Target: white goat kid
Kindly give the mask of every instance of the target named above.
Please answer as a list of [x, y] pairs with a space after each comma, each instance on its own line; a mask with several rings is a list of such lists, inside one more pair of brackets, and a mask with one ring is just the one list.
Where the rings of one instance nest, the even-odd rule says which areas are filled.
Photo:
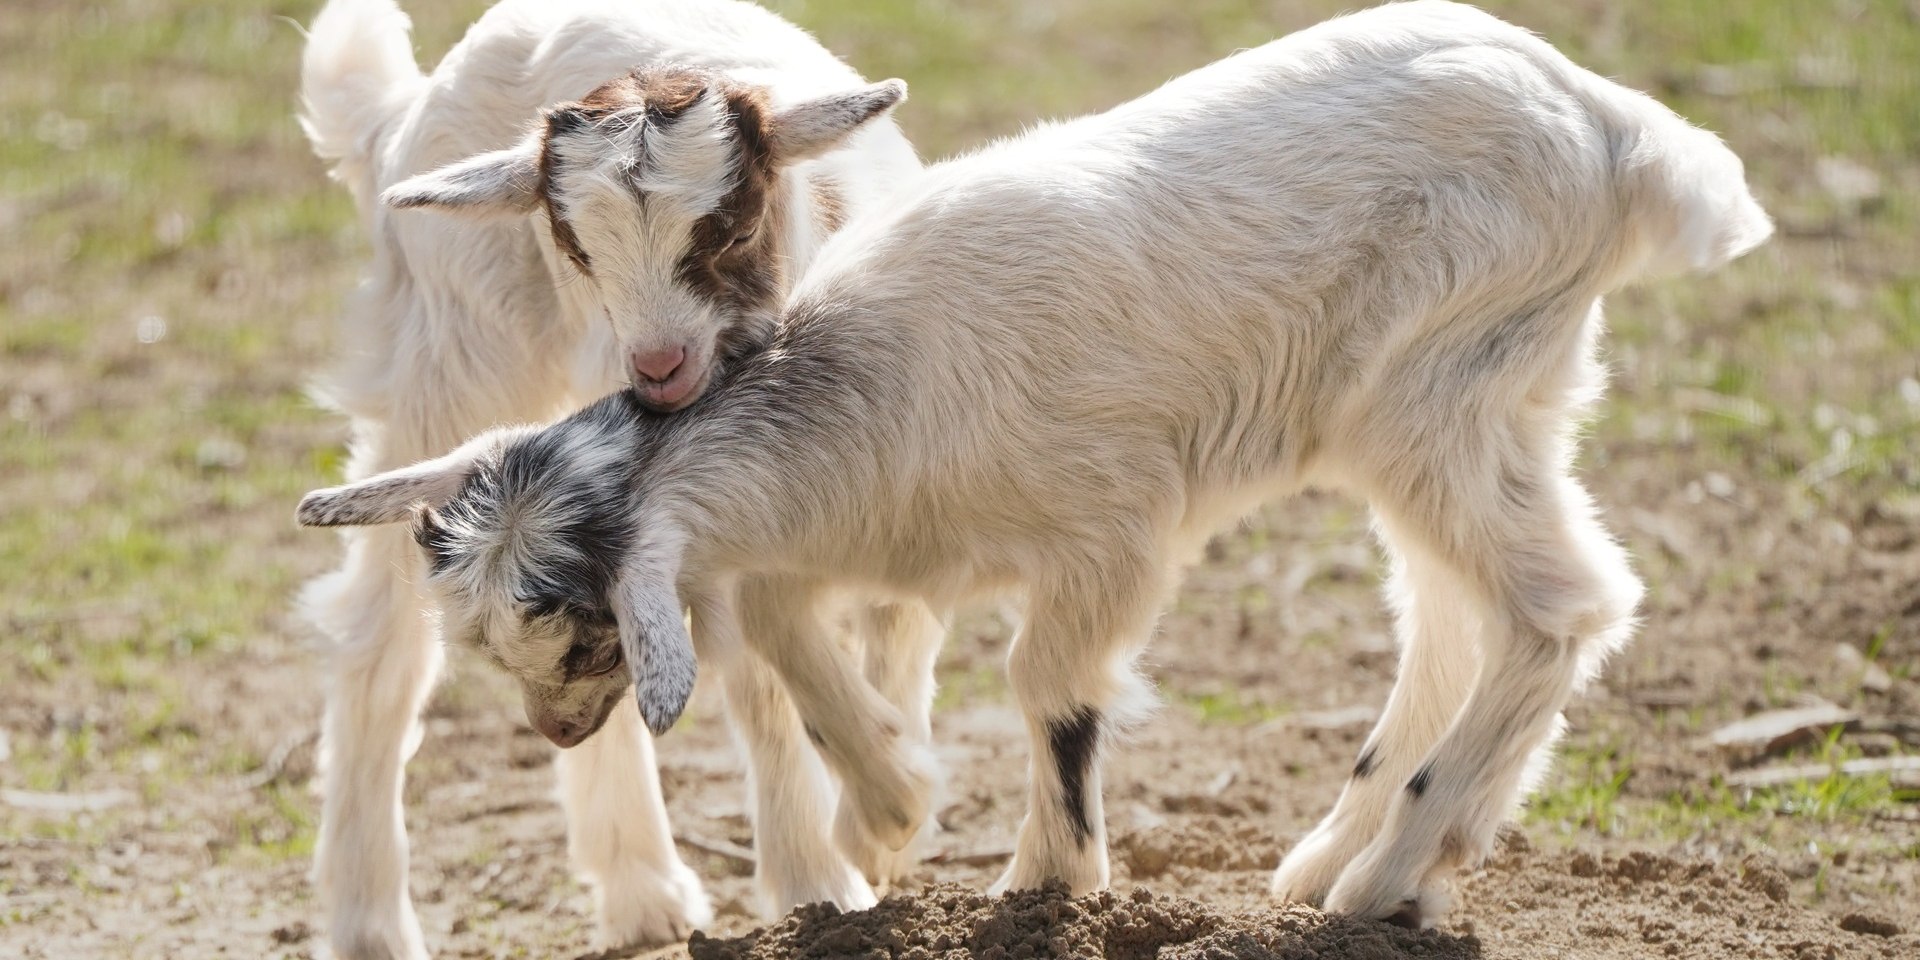
[[[753, 5], [725, 0], [584, 3], [508, 0], [491, 9], [428, 77], [412, 61], [406, 18], [391, 0], [331, 0], [312, 25], [303, 63], [303, 120], [316, 149], [356, 197], [373, 245], [373, 265], [343, 324], [344, 361], [324, 391], [354, 422], [350, 477], [363, 477], [440, 452], [498, 423], [545, 419], [629, 381], [642, 401], [664, 410], [690, 402], [730, 357], [767, 333], [788, 287], [830, 232], [920, 170], [912, 150], [886, 113], [905, 93], [899, 81], [869, 85], [800, 29]], [[349, 958], [426, 956], [407, 890], [408, 855], [401, 808], [403, 764], [418, 743], [417, 714], [441, 666], [440, 646], [418, 591], [419, 551], [400, 530], [351, 532], [344, 569], [311, 585], [302, 604], [333, 644], [325, 742], [324, 807], [316, 866], [335, 954]], [[586, 741], [559, 759], [574, 862], [595, 885], [603, 938], [614, 945], [679, 940], [711, 915], [704, 893], [671, 845], [648, 733], [632, 706], [582, 721], [563, 698], [527, 698], [530, 721], [559, 745]], [[757, 774], [760, 881], [770, 908], [826, 899], [851, 907], [872, 901], [872, 891], [823, 836], [832, 823], [830, 787], [774, 677], [749, 657], [727, 676], [731, 708]], [[886, 665], [899, 703], [921, 702], [939, 625], [915, 606], [870, 615], [903, 637], [874, 649], [909, 651]], [[397, 206], [455, 208], [465, 219], [390, 211], [375, 200], [383, 192]]]
[[[454, 636], [497, 651], [551, 646], [510, 598], [540, 570], [580, 549], [557, 520], [625, 532], [593, 582], [650, 710], [676, 710], [680, 687], [659, 679], [692, 668], [679, 605], [739, 576], [792, 609], [830, 582], [866, 582], [945, 604], [1003, 588], [1022, 592], [1026, 610], [1008, 670], [1032, 740], [1028, 814], [1002, 888], [1062, 880], [1080, 892], [1107, 882], [1097, 750], [1116, 722], [1146, 697], [1129, 661], [1147, 641], [1177, 568], [1212, 534], [1256, 503], [1313, 482], [1365, 496], [1390, 554], [1403, 662], [1389, 705], [1334, 813], [1279, 869], [1276, 892], [1362, 915], [1423, 925], [1443, 911], [1445, 876], [1484, 854], [1558, 730], [1561, 707], [1629, 633], [1641, 589], [1570, 469], [1573, 429], [1601, 388], [1599, 297], [1638, 275], [1714, 267], [1762, 242], [1771, 229], [1730, 150], [1650, 99], [1578, 68], [1536, 37], [1468, 7], [1428, 0], [1357, 13], [1229, 58], [1111, 112], [1044, 129], [931, 169], [912, 194], [833, 239], [795, 292], [769, 348], [745, 360], [684, 416], [649, 418], [628, 396], [611, 397], [545, 431], [484, 436], [448, 456], [394, 474], [308, 495], [299, 514], [305, 524], [391, 523], [429, 500], [417, 524], [447, 616], [477, 632]], [[868, 739], [887, 725], [884, 703], [854, 695], [816, 621], [758, 622], [744, 610], [740, 625], [701, 637], [703, 657], [723, 643], [751, 643], [779, 668], [829, 763], [841, 769], [884, 758]]]

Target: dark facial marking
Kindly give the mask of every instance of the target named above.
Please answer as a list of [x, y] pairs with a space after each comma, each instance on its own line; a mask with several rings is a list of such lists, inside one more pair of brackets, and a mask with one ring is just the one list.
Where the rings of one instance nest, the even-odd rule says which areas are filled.
[[1367, 777], [1375, 770], [1377, 763], [1377, 748], [1370, 744], [1360, 755], [1352, 772], [1352, 779], [1363, 779]]
[[604, 427], [581, 418], [606, 415], [597, 405], [556, 426], [515, 441], [502, 450], [497, 462], [482, 463], [468, 476], [461, 489], [435, 513], [423, 512], [414, 534], [439, 574], [464, 562], [477, 562], [470, 546], [448, 532], [452, 529], [488, 530], [520, 543], [518, 565], [512, 570], [514, 595], [530, 618], [566, 617], [574, 630], [610, 634], [616, 629], [607, 597], [630, 548], [633, 532], [630, 516], [631, 479], [624, 470], [592, 472], [580, 469], [574, 455], [581, 450], [580, 432], [590, 432], [587, 443], [612, 442]]
[[1100, 713], [1092, 707], [1082, 706], [1065, 717], [1048, 722], [1047, 731], [1049, 746], [1056, 765], [1056, 772], [1062, 787], [1061, 801], [1072, 826], [1077, 842], [1084, 844], [1091, 834], [1085, 798], [1086, 782], [1096, 756], [1100, 731]]
[[[561, 105], [548, 112], [547, 141], [603, 121], [615, 113], [643, 106], [646, 125], [657, 130], [671, 127], [693, 106], [709, 95], [723, 96], [739, 160], [731, 188], [716, 208], [693, 225], [689, 248], [676, 266], [676, 275], [691, 291], [732, 314], [752, 319], [743, 330], [729, 329], [719, 352], [728, 359], [765, 338], [785, 280], [779, 267], [783, 213], [776, 202], [776, 164], [766, 132], [770, 113], [763, 91], [733, 87], [715, 75], [688, 69], [638, 70], [605, 83], [576, 102]], [[591, 259], [551, 197], [558, 159], [543, 143], [539, 186], [555, 245], [583, 273], [591, 274]]]
[[733, 313], [770, 312], [777, 303], [784, 279], [777, 263], [784, 215], [775, 202], [777, 169], [766, 135], [769, 107], [760, 91], [722, 88], [738, 158], [732, 189], [723, 197], [716, 208], [693, 225], [690, 246], [676, 267], [678, 279], [696, 294]]
[[414, 530], [414, 538], [427, 555], [432, 573], [436, 574], [443, 573], [451, 565], [454, 554], [454, 546], [435, 509], [428, 507], [417, 512]]
[[584, 128], [592, 124], [594, 119], [583, 102], [576, 104], [561, 105], [548, 113], [546, 136], [542, 139], [538, 166], [539, 176], [538, 191], [542, 205], [547, 213], [551, 236], [556, 247], [584, 274], [591, 275], [590, 258], [581, 245], [571, 224], [566, 220], [552, 200], [551, 189], [558, 160], [550, 146], [555, 138]]
[[1430, 764], [1421, 767], [1409, 781], [1406, 788], [1409, 793], [1416, 799], [1422, 797], [1430, 785], [1433, 775], [1433, 771]]
[[576, 623], [574, 627], [574, 640], [561, 662], [565, 682], [569, 683], [584, 677], [606, 675], [624, 666], [624, 653], [612, 626], [592, 626]]
[[705, 74], [684, 70], [634, 71], [604, 83], [579, 100], [554, 107], [547, 114], [547, 128], [538, 165], [540, 175], [539, 192], [548, 216], [554, 243], [580, 271], [590, 275], [590, 258], [579, 242], [577, 235], [553, 202], [551, 189], [558, 160], [548, 146], [555, 138], [576, 133], [601, 122], [617, 112], [644, 105], [647, 123], [657, 127], [671, 124], [699, 99], [710, 83]]

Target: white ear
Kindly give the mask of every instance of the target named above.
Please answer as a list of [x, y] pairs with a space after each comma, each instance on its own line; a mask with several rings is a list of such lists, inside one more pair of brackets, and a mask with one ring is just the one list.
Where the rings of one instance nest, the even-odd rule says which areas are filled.
[[495, 216], [528, 213], [536, 207], [539, 196], [540, 134], [530, 135], [513, 147], [478, 155], [398, 183], [381, 193], [382, 202], [398, 209], [431, 208], [472, 215]]
[[645, 723], [655, 736], [664, 735], [675, 723], [691, 698], [698, 667], [671, 571], [630, 563], [616, 586], [613, 604], [624, 654], [634, 682], [639, 709]]
[[777, 162], [788, 163], [811, 159], [837, 148], [862, 125], [888, 111], [907, 98], [907, 84], [898, 78], [791, 105], [774, 115], [767, 125], [771, 152]]
[[312, 491], [302, 498], [295, 515], [299, 525], [312, 527], [383, 525], [409, 519], [416, 505], [440, 506], [453, 496], [468, 477], [479, 459], [501, 447], [508, 433], [498, 430], [476, 437], [449, 454], [370, 477], [350, 484]]

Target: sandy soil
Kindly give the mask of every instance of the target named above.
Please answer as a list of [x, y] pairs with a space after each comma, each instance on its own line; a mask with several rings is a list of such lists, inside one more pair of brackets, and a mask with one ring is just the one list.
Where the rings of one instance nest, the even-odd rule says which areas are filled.
[[[1703, 821], [1665, 836], [1611, 837], [1582, 824], [1536, 819], [1510, 832], [1498, 855], [1458, 883], [1457, 906], [1436, 931], [1416, 937], [1267, 903], [1267, 875], [1290, 844], [1331, 802], [1390, 680], [1393, 659], [1385, 623], [1370, 599], [1373, 559], [1359, 530], [1287, 539], [1282, 532], [1353, 526], [1341, 500], [1312, 497], [1269, 512], [1250, 530], [1221, 542], [1166, 622], [1149, 658], [1169, 702], [1105, 763], [1115, 879], [1113, 895], [1063, 906], [1056, 897], [993, 903], [978, 896], [1005, 860], [1022, 807], [1023, 729], [997, 678], [1004, 633], [990, 617], [967, 623], [948, 645], [935, 735], [950, 775], [931, 861], [876, 915], [846, 918], [806, 909], [756, 934], [749, 862], [711, 851], [751, 845], [738, 764], [711, 688], [659, 747], [674, 821], [689, 862], [708, 879], [720, 917], [693, 949], [695, 957], [848, 956], [1086, 956], [1091, 944], [1129, 936], [1127, 949], [1197, 957], [1920, 957], [1915, 901], [1920, 823], [1909, 806], [1862, 818]], [[197, 723], [234, 725], [270, 762], [250, 776], [179, 790], [118, 820], [107, 843], [81, 846], [51, 839], [11, 844], [0, 858], [33, 922], [0, 929], [0, 952], [24, 956], [324, 956], [302, 860], [226, 855], [237, 810], [307, 802], [318, 697], [310, 655], [235, 662], [198, 688]], [[415, 893], [429, 940], [441, 957], [592, 955], [590, 902], [564, 866], [564, 827], [551, 798], [551, 748], [524, 726], [504, 681], [476, 663], [456, 658], [453, 677], [433, 705], [407, 790]], [[1829, 670], [1832, 631], [1895, 616], [1903, 657], [1920, 631], [1920, 572], [1908, 567], [1876, 577], [1854, 551], [1808, 553], [1797, 573], [1808, 609], [1676, 589], [1649, 613], [1646, 635], [1572, 712], [1576, 749], [1604, 729], [1632, 739], [1637, 759], [1618, 805], [1726, 775], [1749, 761], [1675, 734], [1660, 718], [1690, 704], [1731, 718], [1751, 707], [1728, 693], [1765, 688], [1764, 673], [1785, 664], [1813, 679]], [[1899, 679], [1883, 694], [1857, 689], [1854, 704], [1881, 714], [1914, 715], [1913, 683]], [[1814, 600], [1842, 579], [1854, 585], [1851, 613]], [[1251, 582], [1272, 588], [1272, 604], [1236, 603]], [[1712, 523], [1690, 508], [1667, 522]], [[1862, 529], [1884, 537], [1890, 520], [1872, 519]]]

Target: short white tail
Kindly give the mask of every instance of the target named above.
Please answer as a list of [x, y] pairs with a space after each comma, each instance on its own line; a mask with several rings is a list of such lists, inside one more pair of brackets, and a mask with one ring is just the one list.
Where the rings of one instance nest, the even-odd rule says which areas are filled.
[[1633, 225], [1637, 228], [1640, 250], [1639, 271], [1655, 276], [1713, 269], [1759, 246], [1774, 233], [1771, 220], [1750, 192], [1741, 159], [1714, 134], [1693, 126], [1648, 99], [1649, 109], [1639, 135], [1619, 157]]
[[415, 97], [424, 80], [411, 51], [410, 21], [393, 0], [329, 0], [309, 29], [302, 64], [301, 123], [319, 157], [333, 164], [332, 172], [368, 210], [375, 190], [371, 160], [381, 135]]

